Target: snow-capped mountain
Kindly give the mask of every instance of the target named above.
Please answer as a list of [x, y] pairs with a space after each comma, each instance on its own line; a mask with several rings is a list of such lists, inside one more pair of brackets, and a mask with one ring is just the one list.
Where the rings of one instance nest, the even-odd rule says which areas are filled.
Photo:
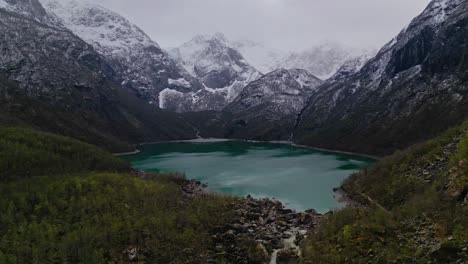
[[125, 150], [130, 143], [152, 140], [189, 138], [195, 136], [195, 132], [179, 115], [162, 111], [143, 102], [122, 88], [116, 80], [121, 79], [109, 62], [91, 46], [62, 25], [55, 17], [47, 13], [38, 0], [0, 0], [0, 31], [4, 35], [0, 40], [0, 112], [0, 119], [4, 125], [26, 125], [75, 137], [114, 150]]
[[309, 97], [324, 82], [303, 69], [278, 69], [249, 84], [242, 92], [225, 110], [233, 115], [234, 121], [230, 136], [236, 138], [241, 138], [254, 139], [256, 136], [279, 140], [288, 140], [284, 133], [292, 130], [295, 124], [296, 118], [300, 112], [305, 106]]
[[188, 96], [169, 90], [164, 91], [163, 105], [172, 104], [176, 102], [176, 97], [183, 97], [188, 101], [192, 100], [195, 104], [193, 110], [220, 110], [235, 99], [246, 85], [262, 76], [261, 73], [251, 66], [249, 64], [237, 50], [233, 49], [224, 35], [219, 32], [211, 36], [200, 35], [185, 43], [179, 47], [169, 51], [170, 55], [183, 67], [190, 73], [201, 81], [205, 87], [204, 90], [198, 91]]
[[281, 65], [288, 53], [284, 51], [277, 49], [271, 48], [262, 43], [249, 40], [244, 40], [240, 41], [236, 41], [232, 42], [233, 48], [239, 51], [250, 64], [262, 73], [266, 74], [279, 68], [281, 68], [280, 64]]
[[86, 0], [40, 0], [51, 15], [57, 17], [68, 29], [91, 45], [110, 62], [112, 66], [122, 78], [121, 82], [123, 86], [148, 102], [154, 104], [158, 104], [160, 92], [165, 89], [169, 89], [183, 93], [196, 91], [204, 87], [184, 69], [179, 68], [173, 60], [148, 36], [138, 27], [122, 16], [101, 6]]
[[369, 52], [369, 51], [347, 47], [338, 43], [326, 42], [320, 44], [303, 51], [285, 51], [268, 47], [264, 44], [251, 41], [238, 41], [233, 43], [234, 47], [245, 57], [248, 62], [263, 73], [267, 73], [274, 70], [282, 68], [288, 69], [297, 68], [304, 69], [323, 80], [327, 79], [336, 73], [339, 68], [346, 62]]
[[[322, 81], [303, 69], [293, 69], [289, 70], [283, 69], [279, 69], [269, 73], [258, 80], [249, 84], [235, 100], [225, 109], [231, 112], [237, 113], [249, 110], [265, 104], [278, 104], [274, 107], [284, 108], [280, 112], [286, 114], [295, 113], [299, 111], [303, 108], [309, 94], [322, 84]], [[266, 118], [279, 118], [276, 115]]]
[[332, 83], [340, 80], [348, 76], [350, 76], [360, 71], [365, 64], [371, 59], [375, 56], [375, 53], [368, 53], [357, 57], [350, 59], [343, 64], [336, 72], [333, 76], [327, 79], [326, 80], [327, 83]]
[[356, 73], [348, 74], [322, 86], [319, 93], [312, 97], [302, 116], [296, 135], [299, 142], [321, 147], [381, 154], [390, 152], [396, 148], [405, 147], [418, 140], [423, 140], [434, 135], [465, 118], [468, 112], [468, 63], [466, 63], [468, 27], [468, 2], [464, 0], [433, 0], [421, 15], [417, 17], [396, 37], [386, 45]]
[[323, 80], [327, 79], [336, 73], [339, 68], [347, 61], [361, 55], [361, 52], [336, 43], [326, 42], [303, 51], [293, 52], [289, 54], [280, 62], [279, 67], [288, 68], [301, 68], [306, 70]]

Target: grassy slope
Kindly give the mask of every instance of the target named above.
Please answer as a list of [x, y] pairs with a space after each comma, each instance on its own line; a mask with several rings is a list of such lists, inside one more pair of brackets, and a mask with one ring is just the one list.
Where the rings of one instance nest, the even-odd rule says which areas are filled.
[[386, 263], [394, 261], [396, 263], [426, 263], [430, 260], [440, 263], [451, 263], [467, 257], [468, 235], [468, 203], [466, 199], [468, 188], [468, 123], [449, 131], [437, 138], [395, 154], [384, 159], [368, 170], [352, 176], [344, 182], [343, 187], [353, 198], [369, 205], [366, 209], [348, 208], [325, 217], [321, 226], [309, 236], [304, 245], [304, 263]]
[[210, 232], [217, 226], [233, 219], [232, 205], [236, 201], [234, 198], [212, 195], [191, 199], [184, 198], [181, 188], [182, 180], [174, 176], [156, 174], [144, 180], [124, 172], [130, 169], [126, 163], [95, 147], [72, 139], [41, 132], [17, 128], [2, 128], [0, 132], [0, 170], [2, 174], [0, 181], [0, 208], [4, 209], [0, 217], [0, 263], [124, 263], [128, 261], [128, 250], [137, 249], [139, 260], [144, 260], [148, 263], [206, 263], [208, 250], [213, 247]]

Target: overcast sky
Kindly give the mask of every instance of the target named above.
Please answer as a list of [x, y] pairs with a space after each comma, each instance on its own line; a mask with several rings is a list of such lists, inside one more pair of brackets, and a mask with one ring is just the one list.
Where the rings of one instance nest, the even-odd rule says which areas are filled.
[[164, 47], [175, 47], [190, 39], [197, 34], [211, 34], [215, 32], [222, 32], [231, 40], [239, 40], [246, 39], [264, 43], [268, 46], [288, 50], [304, 49], [324, 40], [341, 43], [357, 47], [378, 48], [384, 44], [392, 38], [417, 15], [421, 12], [430, 1], [426, 0], [93, 0], [112, 10], [122, 14], [142, 28], [157, 42]]

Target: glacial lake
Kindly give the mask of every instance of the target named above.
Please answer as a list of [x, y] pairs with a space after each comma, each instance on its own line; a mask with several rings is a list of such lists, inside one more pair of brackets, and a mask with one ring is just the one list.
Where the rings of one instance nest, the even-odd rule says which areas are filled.
[[198, 141], [169, 142], [145, 145], [139, 146], [140, 153], [121, 156], [131, 162], [134, 168], [157, 172], [177, 172], [184, 173], [188, 179], [195, 179], [208, 184], [208, 189], [226, 194], [242, 196], [252, 195], [257, 198], [274, 198], [282, 202], [286, 207], [302, 211], [311, 208], [323, 213], [344, 206], [334, 199], [333, 188], [340, 186], [341, 182], [350, 175], [360, 169], [367, 167], [375, 161], [369, 157], [297, 147], [285, 144], [245, 142], [241, 141], [211, 141], [202, 140]]

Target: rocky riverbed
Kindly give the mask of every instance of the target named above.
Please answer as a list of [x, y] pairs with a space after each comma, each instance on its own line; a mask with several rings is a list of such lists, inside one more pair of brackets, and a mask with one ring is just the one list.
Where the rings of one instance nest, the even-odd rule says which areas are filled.
[[[214, 245], [209, 257], [211, 263], [218, 263], [218, 259], [223, 259], [233, 263], [251, 263], [253, 258], [260, 263], [298, 263], [301, 254], [299, 246], [300, 242], [305, 238], [307, 231], [317, 225], [322, 215], [311, 209], [304, 212], [297, 212], [294, 210], [285, 208], [281, 202], [274, 199], [256, 199], [249, 196], [241, 199], [238, 203], [234, 204], [236, 215], [232, 222], [222, 226], [217, 227], [213, 232], [212, 236]], [[192, 180], [183, 186], [183, 190], [187, 197], [191, 197], [201, 194], [205, 191], [205, 185], [197, 181]], [[250, 256], [246, 256], [245, 251], [250, 252]]]

